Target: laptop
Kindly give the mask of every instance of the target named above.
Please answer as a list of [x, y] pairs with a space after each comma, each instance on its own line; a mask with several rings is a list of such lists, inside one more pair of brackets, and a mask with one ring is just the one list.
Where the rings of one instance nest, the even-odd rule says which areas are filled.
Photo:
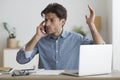
[[112, 67], [112, 45], [110, 44], [107, 44], [103, 45], [81, 45], [80, 47], [79, 62], [79, 70], [75, 71], [77, 70], [73, 71], [75, 70], [69, 71], [69, 70], [64, 72], [63, 74], [65, 74], [77, 76], [86, 76], [93, 75], [106, 74], [111, 73]]

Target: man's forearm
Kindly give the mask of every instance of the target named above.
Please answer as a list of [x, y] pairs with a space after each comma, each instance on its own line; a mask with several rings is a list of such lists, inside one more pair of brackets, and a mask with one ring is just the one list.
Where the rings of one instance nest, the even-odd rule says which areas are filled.
[[25, 51], [32, 51], [37, 43], [39, 41], [40, 37], [36, 35], [34, 35], [32, 39], [26, 44]]
[[103, 39], [97, 30], [94, 23], [90, 25], [89, 25], [93, 39], [93, 40], [95, 44], [104, 44], [105, 43]]

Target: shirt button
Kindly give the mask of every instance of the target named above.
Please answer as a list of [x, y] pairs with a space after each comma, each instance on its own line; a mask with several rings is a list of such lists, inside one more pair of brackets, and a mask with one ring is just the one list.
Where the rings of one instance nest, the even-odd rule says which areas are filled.
[[58, 53], [58, 50], [56, 50], [56, 53]]
[[56, 63], [59, 63], [57, 60]]

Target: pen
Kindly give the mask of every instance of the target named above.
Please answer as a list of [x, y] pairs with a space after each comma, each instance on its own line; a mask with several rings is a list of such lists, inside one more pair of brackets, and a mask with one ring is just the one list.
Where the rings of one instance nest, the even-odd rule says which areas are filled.
[[34, 70], [36, 69], [23, 69], [20, 71], [27, 71]]

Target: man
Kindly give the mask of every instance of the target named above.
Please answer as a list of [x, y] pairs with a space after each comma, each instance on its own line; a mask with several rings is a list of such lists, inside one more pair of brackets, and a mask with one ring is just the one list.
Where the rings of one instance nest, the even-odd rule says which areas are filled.
[[86, 38], [81, 35], [75, 33], [69, 32], [63, 30], [63, 27], [66, 21], [67, 16], [67, 12], [65, 8], [61, 5], [57, 3], [50, 3], [41, 13], [42, 17], [46, 18], [45, 19], [44, 21], [40, 23], [40, 24], [36, 29], [36, 33], [30, 41], [26, 44], [24, 48], [23, 48], [17, 53], [17, 57], [16, 58], [19, 63], [24, 64], [28, 62], [37, 54], [39, 54], [39, 63], [38, 68], [50, 69], [55, 70], [62, 70], [60, 69], [69, 70], [74, 70], [78, 69], [79, 53], [79, 49], [80, 45], [87, 44], [93, 44], [91, 43], [99, 44], [103, 44], [104, 42], [102, 38], [96, 29], [94, 22], [95, 16], [94, 10], [88, 4], [88, 6], [90, 13], [90, 17], [86, 16], [86, 21], [91, 31], [92, 37], [93, 37], [93, 41]]

